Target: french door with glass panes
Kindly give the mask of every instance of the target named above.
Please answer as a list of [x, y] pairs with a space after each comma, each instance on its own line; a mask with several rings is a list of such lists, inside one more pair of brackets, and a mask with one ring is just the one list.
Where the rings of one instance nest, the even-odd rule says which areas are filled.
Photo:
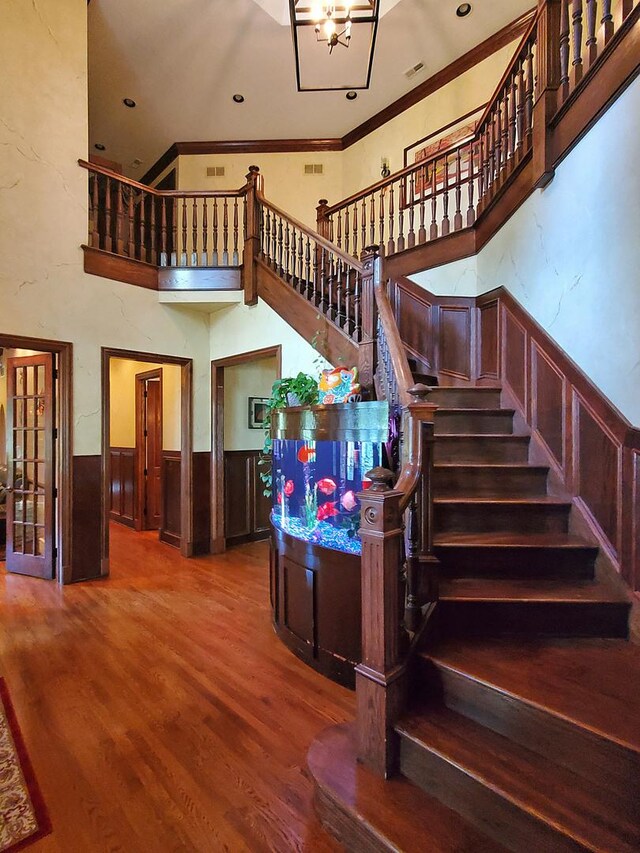
[[51, 579], [55, 575], [54, 554], [54, 431], [55, 424], [54, 397], [53, 354], [44, 353], [36, 356], [7, 358], [7, 435], [8, 481], [6, 568], [11, 572]]

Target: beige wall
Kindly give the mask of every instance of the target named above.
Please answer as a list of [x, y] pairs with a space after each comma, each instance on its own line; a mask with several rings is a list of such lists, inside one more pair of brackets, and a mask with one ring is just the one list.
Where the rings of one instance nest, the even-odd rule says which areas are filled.
[[136, 374], [159, 368], [162, 372], [163, 402], [163, 450], [181, 450], [181, 369], [179, 365], [141, 362], [124, 359], [114, 358], [110, 362], [110, 443], [112, 447], [135, 447], [136, 442], [135, 427], [135, 378]]
[[270, 397], [272, 386], [277, 377], [277, 367], [275, 357], [225, 368], [224, 375], [224, 450], [260, 450], [264, 445], [264, 430], [248, 429], [248, 397]]
[[35, 4], [4, 0], [0, 33], [0, 150], [0, 292], [2, 296], [0, 323], [1, 332], [71, 341], [74, 347], [74, 454], [99, 454], [101, 413], [100, 346], [106, 346], [194, 358], [194, 450], [210, 449], [209, 380], [209, 326], [207, 316], [160, 305], [155, 292], [84, 274], [81, 246], [87, 236], [87, 178], [76, 159], [87, 155], [87, 85], [86, 0], [40, 0]]

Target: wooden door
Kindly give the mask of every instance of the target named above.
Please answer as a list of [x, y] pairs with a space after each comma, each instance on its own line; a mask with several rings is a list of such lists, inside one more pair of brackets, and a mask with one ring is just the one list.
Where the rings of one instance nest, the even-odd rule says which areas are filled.
[[162, 508], [162, 392], [161, 369], [136, 375], [137, 390], [136, 397], [136, 443], [138, 462], [137, 467], [138, 529], [160, 529]]
[[6, 565], [8, 571], [48, 579], [55, 577], [54, 518], [54, 448], [55, 406], [53, 364], [53, 355], [49, 353], [35, 356], [7, 358], [7, 441], [8, 485]]

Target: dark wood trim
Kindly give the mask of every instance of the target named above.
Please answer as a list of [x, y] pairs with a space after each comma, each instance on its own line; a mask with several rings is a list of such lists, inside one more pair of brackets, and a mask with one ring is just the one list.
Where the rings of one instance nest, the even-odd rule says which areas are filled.
[[147, 171], [140, 180], [141, 183], [151, 185], [171, 164], [177, 158], [178, 154], [176, 143], [173, 143], [156, 161]]
[[157, 273], [158, 289], [163, 292], [182, 291], [196, 292], [201, 291], [242, 291], [241, 267], [159, 267]]
[[341, 138], [206, 141], [176, 142], [171, 145], [141, 179], [141, 183], [150, 184], [181, 154], [270, 153], [341, 151], [349, 147], [485, 59], [521, 36], [526, 30], [534, 16], [536, 10], [532, 9], [503, 28], [398, 99]]
[[58, 414], [57, 469], [58, 484], [57, 539], [58, 556], [56, 563], [56, 581], [61, 584], [70, 583], [73, 579], [73, 476], [72, 453], [73, 431], [73, 345], [69, 342], [0, 333], [0, 347], [7, 348], [29, 349], [57, 354], [57, 393], [56, 402]]
[[224, 469], [224, 368], [274, 357], [276, 361], [276, 378], [282, 378], [282, 345], [273, 346], [245, 352], [211, 361], [211, 536], [211, 553], [222, 553], [226, 550], [224, 506], [225, 494]]
[[183, 462], [181, 469], [181, 539], [180, 548], [182, 556], [192, 556], [193, 549], [192, 464], [191, 460], [193, 440], [192, 430], [193, 360], [189, 358], [130, 350], [101, 347], [102, 402], [102, 542], [101, 546], [102, 562], [101, 573], [106, 576], [109, 572], [109, 530], [108, 517], [110, 473], [109, 465], [110, 423], [110, 358], [128, 359], [135, 361], [166, 364], [176, 364], [181, 366], [181, 451]]
[[181, 531], [179, 531], [169, 529], [167, 508], [170, 501], [175, 501], [177, 497], [178, 504], [178, 515], [181, 515], [180, 505], [181, 491], [178, 485], [178, 491], [176, 496], [170, 486], [167, 473], [170, 465], [177, 463], [181, 468], [182, 460], [182, 456], [180, 451], [174, 451], [162, 450], [162, 516], [159, 534], [160, 540], [176, 548], [180, 548], [181, 540]]
[[513, 41], [520, 37], [527, 29], [536, 12], [534, 8], [510, 23], [478, 45], [421, 83], [413, 89], [345, 135], [342, 139], [343, 148], [346, 149], [402, 113]]
[[158, 290], [158, 269], [155, 265], [134, 259], [127, 258], [82, 244], [84, 255], [84, 271], [88, 274], [96, 275], [105, 278], [130, 284], [152, 290]]
[[[134, 526], [137, 531], [145, 530], [145, 515], [144, 511], [146, 496], [146, 484], [144, 472], [145, 462], [142, 450], [144, 443], [143, 415], [144, 401], [142, 387], [146, 379], [160, 379], [160, 398], [161, 412], [163, 407], [163, 375], [162, 368], [154, 368], [154, 369], [135, 374], [135, 467], [134, 500], [135, 511], [134, 516]], [[162, 423], [160, 443], [162, 450], [163, 432], [163, 425]]]
[[[136, 473], [136, 447], [110, 446], [110, 494], [109, 515], [110, 519], [129, 527], [135, 529], [135, 495]], [[123, 467], [123, 462], [126, 458], [130, 459], [130, 483], [126, 477]], [[126, 500], [127, 489], [130, 489], [131, 499], [131, 512], [127, 513]], [[117, 505], [114, 509], [114, 485], [118, 490], [118, 496]]]

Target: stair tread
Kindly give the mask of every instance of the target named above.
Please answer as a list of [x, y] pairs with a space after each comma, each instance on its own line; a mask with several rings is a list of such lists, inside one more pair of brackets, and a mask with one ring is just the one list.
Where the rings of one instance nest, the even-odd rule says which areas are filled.
[[570, 581], [551, 579], [535, 579], [443, 578], [440, 583], [439, 594], [440, 601], [550, 602], [555, 601], [577, 603], [605, 603], [626, 604], [630, 603], [629, 596], [622, 587], [606, 580], [580, 580]]
[[440, 755], [465, 773], [507, 800], [593, 850], [636, 850], [640, 842], [640, 825], [630, 819], [618, 805], [615, 793], [588, 784], [572, 772], [455, 712], [443, 707], [422, 708], [402, 721], [396, 728], [404, 736]]
[[493, 416], [500, 415], [511, 416], [515, 413], [515, 409], [498, 407], [498, 408], [455, 407], [439, 406], [436, 412], [436, 415], [445, 413], [450, 414], [483, 415]]
[[527, 463], [505, 462], [501, 463], [491, 462], [437, 462], [433, 464], [435, 469], [484, 469], [511, 470], [509, 471], [518, 470], [549, 471], [549, 465], [543, 465]]
[[640, 647], [623, 640], [610, 639], [478, 640], [471, 642], [454, 638], [438, 642], [435, 648], [421, 653], [425, 658], [544, 710], [636, 753], [640, 757]]
[[525, 442], [530, 442], [530, 436], [508, 433], [444, 433], [437, 436], [437, 443], [444, 440], [461, 439], [466, 439], [493, 440], [507, 440]]
[[484, 504], [517, 505], [522, 504], [526, 505], [571, 506], [571, 501], [558, 497], [546, 495], [538, 496], [514, 497], [476, 496], [458, 496], [447, 497], [434, 497], [433, 504]]
[[447, 533], [436, 534], [434, 538], [434, 546], [441, 547], [504, 548], [510, 547], [523, 548], [563, 548], [567, 549], [584, 548], [595, 551], [599, 549], [580, 537], [569, 534], [553, 533], [521, 533], [515, 532], [493, 533], [469, 533], [451, 532]]
[[[504, 849], [465, 822], [459, 815], [403, 776], [397, 776], [388, 780], [375, 775], [357, 761], [352, 724], [340, 724], [324, 730], [313, 743], [308, 754], [308, 765], [317, 788], [351, 819], [376, 836], [375, 850], [386, 848], [407, 853], [503, 853]], [[371, 849], [365, 841], [357, 849]]]

